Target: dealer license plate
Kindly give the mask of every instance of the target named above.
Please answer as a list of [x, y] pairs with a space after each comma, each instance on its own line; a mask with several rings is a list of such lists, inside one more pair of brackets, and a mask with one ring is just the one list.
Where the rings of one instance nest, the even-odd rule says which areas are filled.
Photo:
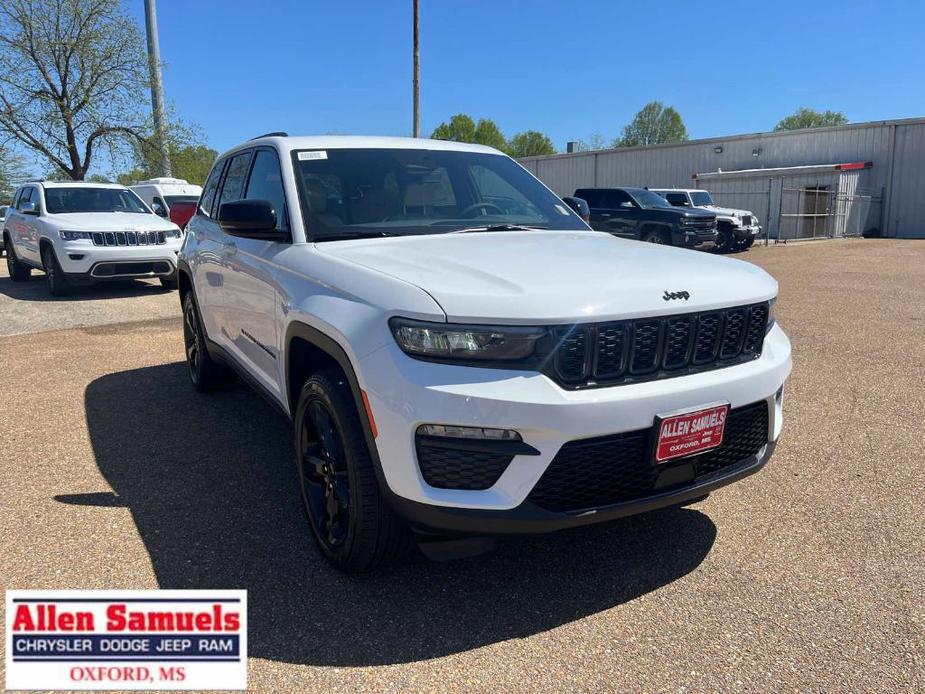
[[729, 410], [729, 404], [720, 404], [693, 411], [673, 415], [656, 417], [657, 439], [655, 450], [655, 463], [662, 463], [677, 458], [703, 452], [720, 446], [723, 440], [725, 425]]

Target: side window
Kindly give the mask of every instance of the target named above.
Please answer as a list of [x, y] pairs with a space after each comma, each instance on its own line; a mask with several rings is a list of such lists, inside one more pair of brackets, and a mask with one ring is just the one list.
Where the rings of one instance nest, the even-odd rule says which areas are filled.
[[27, 202], [37, 202], [37, 197], [34, 193], [35, 188], [31, 186], [23, 189], [18, 200], [17, 205], [17, 209], [21, 209], [22, 205]]
[[580, 189], [576, 191], [575, 196], [584, 199], [588, 203], [589, 207], [593, 207], [598, 208], [602, 206], [603, 192], [604, 191], [592, 189]]
[[225, 160], [219, 160], [213, 167], [207, 180], [200, 198], [199, 207], [199, 212], [207, 216], [211, 216], [219, 180], [225, 165]]
[[156, 204], [159, 205], [165, 209], [165, 210], [168, 209], [166, 204], [163, 199], [159, 196], [154, 196], [152, 201], [152, 205]]
[[255, 156], [245, 196], [246, 199], [267, 200], [273, 205], [277, 218], [277, 229], [282, 230], [288, 229], [288, 214], [279, 161], [275, 152], [271, 150], [258, 150]]
[[605, 207], [611, 209], [619, 208], [622, 203], [627, 202], [632, 202], [632, 199], [629, 194], [622, 190], [609, 190], [605, 196]]
[[217, 210], [220, 210], [222, 204], [242, 199], [245, 180], [247, 176], [248, 169], [251, 157], [251, 151], [233, 156], [230, 160], [219, 197], [219, 202]]
[[682, 207], [689, 207], [690, 204], [685, 193], [667, 193], [665, 196], [667, 201], [673, 206]]
[[22, 195], [25, 189], [21, 187], [15, 194], [14, 200], [12, 205], [13, 209], [17, 209]]

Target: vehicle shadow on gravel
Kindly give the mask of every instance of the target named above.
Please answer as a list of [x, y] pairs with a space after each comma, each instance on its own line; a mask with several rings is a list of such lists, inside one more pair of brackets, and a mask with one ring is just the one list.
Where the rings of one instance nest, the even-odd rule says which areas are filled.
[[161, 588], [248, 589], [249, 651], [252, 656], [294, 663], [342, 666], [379, 665], [433, 658], [539, 633], [633, 600], [694, 570], [707, 555], [717, 534], [711, 519], [694, 509], [670, 509], [605, 525], [540, 537], [526, 537], [505, 541], [495, 552], [473, 559], [437, 564], [420, 558], [376, 575], [349, 578], [328, 567], [313, 545], [298, 500], [288, 423], [266, 403], [241, 385], [204, 397], [193, 392], [181, 363], [110, 374], [91, 382], [85, 393], [87, 423], [96, 462], [114, 492], [60, 495], [58, 502], [95, 507], [102, 528], [113, 505], [130, 508]]
[[142, 296], [148, 294], [162, 294], [173, 290], [162, 287], [159, 283], [133, 280], [105, 282], [88, 286], [73, 287], [69, 295], [59, 297], [51, 296], [46, 286], [44, 275], [37, 274], [25, 282], [14, 282], [7, 276], [0, 277], [0, 293], [11, 299], [20, 301], [63, 302], [86, 300], [100, 300]]

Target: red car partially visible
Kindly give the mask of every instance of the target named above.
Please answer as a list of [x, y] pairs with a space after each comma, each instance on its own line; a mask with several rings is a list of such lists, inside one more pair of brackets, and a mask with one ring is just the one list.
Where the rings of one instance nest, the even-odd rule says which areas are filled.
[[185, 229], [185, 226], [195, 213], [196, 208], [198, 201], [177, 201], [170, 206], [169, 215], [170, 221], [178, 225], [181, 229]]

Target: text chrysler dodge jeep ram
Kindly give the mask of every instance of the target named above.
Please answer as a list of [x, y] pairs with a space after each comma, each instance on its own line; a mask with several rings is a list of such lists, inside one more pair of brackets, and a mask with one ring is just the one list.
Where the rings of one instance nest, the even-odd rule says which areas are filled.
[[179, 271], [186, 351], [191, 382], [200, 390], [212, 388], [231, 365], [291, 418], [304, 511], [323, 554], [345, 571], [366, 571], [401, 553], [412, 537], [443, 538], [557, 530], [689, 501], [758, 470], [769, 458], [781, 431], [783, 387], [791, 366], [790, 343], [772, 316], [778, 284], [762, 270], [745, 262], [623, 240], [592, 231], [556, 196], [513, 160], [491, 148], [460, 143], [396, 138], [274, 136], [252, 140], [222, 155], [213, 167], [180, 254]]

